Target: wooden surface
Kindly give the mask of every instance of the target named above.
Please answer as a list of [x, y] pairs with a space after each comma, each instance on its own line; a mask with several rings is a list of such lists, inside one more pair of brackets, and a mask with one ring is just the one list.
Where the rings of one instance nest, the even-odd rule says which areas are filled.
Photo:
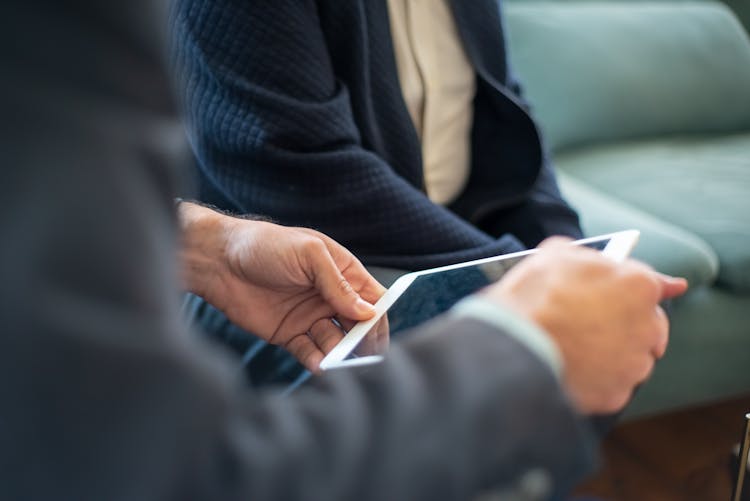
[[733, 446], [740, 441], [744, 428], [744, 415], [750, 411], [750, 396], [707, 406], [625, 423], [616, 427], [605, 441], [602, 453], [602, 469], [579, 488], [576, 493], [582, 497], [589, 496], [612, 501], [718, 501], [730, 499], [733, 483], [730, 461]]

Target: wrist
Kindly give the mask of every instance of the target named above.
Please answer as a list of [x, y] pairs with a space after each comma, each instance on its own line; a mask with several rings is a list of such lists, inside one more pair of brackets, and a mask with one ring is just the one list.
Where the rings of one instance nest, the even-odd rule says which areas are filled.
[[477, 294], [464, 299], [452, 308], [453, 315], [468, 316], [482, 320], [487, 323], [496, 327], [506, 335], [517, 340], [549, 367], [558, 380], [562, 380], [563, 366], [563, 361], [558, 347], [549, 334], [531, 318], [514, 308], [485, 294]]
[[185, 289], [205, 298], [208, 293], [227, 271], [227, 242], [236, 222], [235, 218], [230, 217], [203, 206], [188, 202], [181, 202], [178, 206], [178, 213], [181, 232], [180, 264], [181, 276]]

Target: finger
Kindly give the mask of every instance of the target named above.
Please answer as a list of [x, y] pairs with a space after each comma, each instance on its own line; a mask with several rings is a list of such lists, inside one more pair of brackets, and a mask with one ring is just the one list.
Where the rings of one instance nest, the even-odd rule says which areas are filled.
[[680, 296], [686, 292], [688, 288], [688, 283], [686, 279], [679, 277], [674, 277], [663, 274], [657, 272], [656, 274], [657, 278], [661, 285], [662, 289], [662, 300], [669, 299]]
[[361, 268], [361, 272], [364, 277], [362, 291], [361, 293], [362, 297], [373, 304], [383, 296], [387, 289], [370, 274], [363, 265], [358, 263], [359, 268]]
[[345, 268], [340, 268], [342, 273], [362, 299], [368, 303], [374, 305], [383, 295], [387, 289], [376, 280], [359, 261], [355, 259]]
[[659, 274], [653, 270], [653, 268], [647, 264], [634, 259], [629, 259], [617, 265], [620, 277], [624, 279], [623, 285], [626, 287], [630, 294], [652, 304], [656, 304], [662, 300], [663, 286]]
[[336, 319], [340, 324], [344, 331], [348, 332], [350, 330], [359, 322], [357, 321], [346, 318], [338, 317]]
[[278, 326], [271, 340], [275, 344], [284, 344], [301, 333], [307, 332], [314, 323], [320, 319], [329, 318], [334, 314], [333, 308], [323, 300], [317, 291], [309, 290], [294, 297], [292, 302], [284, 306], [288, 311]]
[[661, 358], [665, 353], [668, 345], [669, 335], [669, 323], [668, 318], [665, 312], [658, 304], [655, 308], [656, 321], [657, 325], [657, 338], [652, 350], [652, 355], [657, 359]]
[[340, 315], [357, 320], [365, 320], [371, 318], [375, 312], [373, 305], [361, 298], [342, 274], [324, 244], [318, 247], [311, 248], [311, 254], [307, 256], [312, 265], [313, 281], [316, 288], [324, 299]]
[[323, 353], [312, 340], [305, 334], [301, 334], [291, 339], [285, 346], [285, 349], [301, 363], [306, 368], [312, 372], [318, 373], [320, 363], [324, 357]]
[[570, 237], [557, 236], [553, 236], [548, 238], [547, 238], [538, 245], [538, 248], [543, 249], [550, 249], [566, 247], [573, 241]]
[[[302, 229], [306, 232], [318, 238], [324, 243], [334, 262], [337, 267], [352, 283], [356, 283], [359, 294], [367, 303], [374, 304], [384, 294], [387, 289], [374, 278], [360, 261], [343, 246], [331, 238], [326, 235], [311, 229]], [[346, 263], [345, 268], [339, 267], [339, 263]]]
[[621, 411], [628, 403], [632, 398], [633, 392], [633, 388], [629, 388], [626, 390], [622, 390], [615, 392], [613, 392], [603, 397], [605, 403], [599, 408], [597, 413], [612, 414]]
[[373, 330], [374, 330], [374, 335], [376, 348], [378, 351], [378, 353], [384, 353], [388, 349], [390, 337], [389, 324], [387, 315], [384, 315], [378, 322]]
[[333, 323], [330, 319], [323, 319], [313, 324], [310, 330], [310, 337], [317, 346], [320, 351], [324, 354], [329, 353], [343, 338], [343, 333], [340, 328]]
[[641, 362], [641, 366], [638, 375], [637, 373], [637, 378], [634, 382], [634, 387], [639, 384], [641, 384], [650, 378], [656, 361], [654, 357], [645, 354]]

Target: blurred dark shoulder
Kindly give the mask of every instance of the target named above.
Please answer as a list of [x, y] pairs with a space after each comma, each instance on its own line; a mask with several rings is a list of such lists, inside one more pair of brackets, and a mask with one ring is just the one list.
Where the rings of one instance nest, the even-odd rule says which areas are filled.
[[[65, 297], [110, 298], [114, 305], [136, 305], [146, 311], [163, 310], [162, 304], [176, 286], [170, 275], [175, 228], [172, 198], [182, 191], [177, 170], [186, 169], [189, 153], [183, 128], [175, 109], [170, 79], [165, 62], [168, 2], [139, 0], [117, 2], [97, 0], [60, 1], [6, 0], [0, 3], [0, 111], [0, 149], [3, 153], [0, 174], [0, 197], [3, 201], [0, 233], [9, 245], [0, 246], [0, 277], [16, 276], [1, 286], [11, 304], [34, 304], [37, 310], [44, 311], [39, 298], [42, 291], [65, 290]], [[23, 315], [23, 323], [33, 317]]]
[[[75, 148], [75, 143], [110, 143], [125, 147], [135, 147], [157, 161], [143, 163], [159, 180], [166, 193], [175, 191], [173, 170], [184, 161], [186, 150], [181, 126], [176, 115], [171, 83], [165, 62], [167, 31], [168, 0], [130, 0], [123, 2], [88, 0], [53, 1], [5, 0], [0, 7], [0, 57], [4, 73], [0, 88], [0, 97], [4, 112], [2, 141], [19, 145], [16, 152], [23, 157], [28, 143], [41, 144], [63, 138], [71, 143], [71, 154], [86, 155], [86, 148]], [[34, 168], [43, 167], [38, 161]]]

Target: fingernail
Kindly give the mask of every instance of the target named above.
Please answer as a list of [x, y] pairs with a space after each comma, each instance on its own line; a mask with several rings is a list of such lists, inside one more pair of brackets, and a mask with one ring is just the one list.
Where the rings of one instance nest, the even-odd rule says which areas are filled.
[[374, 306], [361, 298], [357, 298], [356, 304], [357, 308], [361, 310], [365, 310], [368, 312], [373, 312], [374, 310]]

